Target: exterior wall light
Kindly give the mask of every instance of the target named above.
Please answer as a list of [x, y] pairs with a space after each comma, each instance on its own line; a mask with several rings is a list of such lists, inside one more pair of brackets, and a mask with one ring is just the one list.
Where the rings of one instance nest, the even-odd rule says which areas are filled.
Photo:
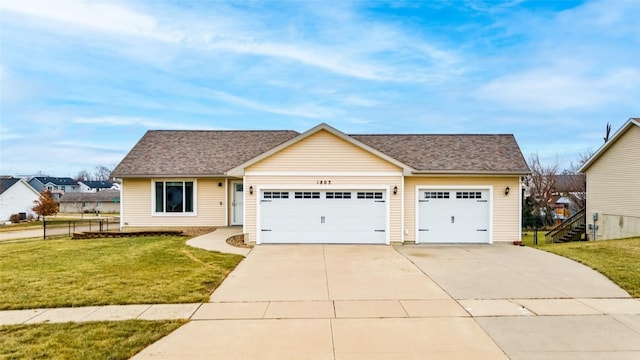
[[252, 196], [254, 191], [253, 189], [253, 186], [250, 186], [249, 188], [249, 192]]
[[398, 187], [396, 186], [394, 186], [393, 190], [393, 194], [396, 195], [398, 191]]
[[510, 187], [508, 186], [507, 186], [504, 191], [505, 196], [506, 196], [508, 195], [510, 191]]

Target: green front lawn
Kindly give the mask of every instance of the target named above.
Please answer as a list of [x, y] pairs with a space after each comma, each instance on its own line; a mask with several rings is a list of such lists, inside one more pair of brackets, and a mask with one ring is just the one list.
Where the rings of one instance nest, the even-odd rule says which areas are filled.
[[0, 358], [5, 359], [128, 359], [149, 345], [170, 333], [186, 322], [182, 320], [170, 321], [153, 321], [130, 320], [126, 321], [25, 325], [0, 326]]
[[81, 306], [115, 304], [183, 303], [208, 301], [210, 294], [239, 263], [243, 256], [206, 251], [187, 246], [185, 237], [160, 237], [149, 237], [91, 240], [42, 240], [13, 243], [0, 243], [0, 310]]
[[615, 240], [563, 243], [565, 244], [551, 244], [538, 246], [538, 248], [550, 252], [575, 260], [588, 266], [603, 274], [624, 289], [632, 296], [638, 298], [640, 297], [640, 237], [634, 238]]

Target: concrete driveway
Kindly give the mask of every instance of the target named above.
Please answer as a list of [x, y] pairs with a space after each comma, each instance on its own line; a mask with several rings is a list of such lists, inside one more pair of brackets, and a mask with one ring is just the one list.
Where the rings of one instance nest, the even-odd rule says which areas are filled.
[[193, 316], [192, 321], [138, 354], [135, 359], [417, 359], [482, 359], [597, 358], [636, 359], [640, 357], [640, 301], [634, 299], [601, 275], [577, 263], [533, 249], [508, 246], [407, 246], [295, 245], [263, 246], [255, 248]]

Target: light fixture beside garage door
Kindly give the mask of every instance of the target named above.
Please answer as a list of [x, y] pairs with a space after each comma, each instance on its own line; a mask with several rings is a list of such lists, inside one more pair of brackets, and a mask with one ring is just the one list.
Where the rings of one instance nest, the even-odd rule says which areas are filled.
[[396, 186], [394, 186], [393, 190], [393, 194], [396, 195], [398, 191], [398, 187]]
[[510, 191], [510, 187], [508, 186], [507, 186], [504, 191], [505, 196], [509, 196], [508, 195]]

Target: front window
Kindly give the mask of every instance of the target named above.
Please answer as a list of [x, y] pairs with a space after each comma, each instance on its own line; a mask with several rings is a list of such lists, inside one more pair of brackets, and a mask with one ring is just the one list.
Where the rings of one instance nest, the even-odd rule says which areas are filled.
[[194, 183], [189, 181], [157, 181], [155, 184], [155, 213], [194, 213]]

